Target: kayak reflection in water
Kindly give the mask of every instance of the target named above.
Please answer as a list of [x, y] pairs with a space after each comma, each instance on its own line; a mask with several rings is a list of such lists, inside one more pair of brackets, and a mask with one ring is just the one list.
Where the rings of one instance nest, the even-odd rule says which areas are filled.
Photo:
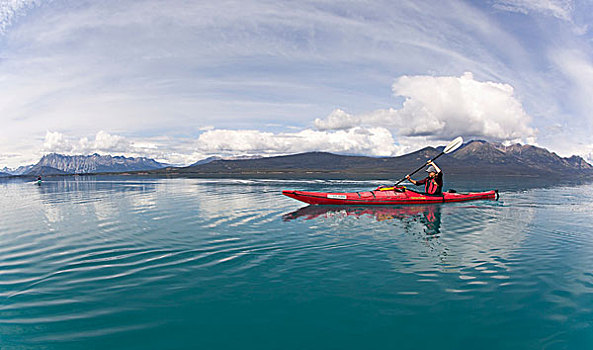
[[443, 186], [443, 173], [441, 169], [430, 159], [426, 164], [430, 166], [425, 171], [429, 173], [426, 178], [417, 181], [412, 179], [409, 174], [406, 177], [406, 179], [417, 186], [425, 184], [425, 193], [431, 195], [441, 195]]
[[392, 220], [396, 219], [408, 224], [415, 222], [423, 224], [424, 228], [424, 232], [428, 235], [440, 234], [441, 218], [441, 206], [437, 204], [431, 204], [429, 205], [405, 206], [363, 206], [359, 207], [351, 206], [323, 206], [311, 205], [283, 215], [283, 221], [289, 221], [301, 218], [305, 220], [310, 220], [322, 217], [328, 218], [337, 214], [346, 216], [363, 217], [361, 216], [373, 217], [378, 221]]

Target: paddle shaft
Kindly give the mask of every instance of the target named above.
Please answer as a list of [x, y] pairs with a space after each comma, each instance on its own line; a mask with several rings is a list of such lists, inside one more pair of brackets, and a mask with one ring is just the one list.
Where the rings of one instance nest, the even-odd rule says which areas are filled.
[[[428, 162], [427, 160], [427, 163], [423, 165], [417, 169], [413, 172], [407, 175], [402, 179], [395, 184], [394, 187], [398, 185], [405, 180], [406, 180], [406, 177], [409, 176], [413, 175], [424, 168]], [[435, 160], [444, 154], [446, 153], [443, 151], [432, 159], [430, 160], [433, 161]]]

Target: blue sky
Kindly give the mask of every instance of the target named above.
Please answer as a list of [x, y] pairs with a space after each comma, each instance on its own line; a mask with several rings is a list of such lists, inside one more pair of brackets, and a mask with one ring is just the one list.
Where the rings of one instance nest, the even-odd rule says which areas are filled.
[[495, 141], [533, 143], [564, 155], [579, 154], [593, 161], [593, 27], [593, 5], [590, 1], [544, 0], [438, 1], [124, 1], [0, 0], [0, 167], [34, 163], [46, 152], [81, 154], [96, 152], [150, 157], [177, 164], [188, 164], [210, 155], [281, 154], [315, 150], [380, 156], [397, 155], [429, 145], [443, 144], [457, 136]]

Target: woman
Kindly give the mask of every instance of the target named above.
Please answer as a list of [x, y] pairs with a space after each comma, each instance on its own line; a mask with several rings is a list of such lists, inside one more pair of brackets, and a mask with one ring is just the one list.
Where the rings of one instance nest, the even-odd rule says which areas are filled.
[[442, 195], [443, 179], [443, 173], [441, 169], [431, 160], [426, 163], [430, 166], [426, 170], [429, 174], [426, 178], [417, 181], [412, 179], [408, 174], [405, 178], [413, 184], [417, 186], [424, 184], [426, 194], [433, 195]]

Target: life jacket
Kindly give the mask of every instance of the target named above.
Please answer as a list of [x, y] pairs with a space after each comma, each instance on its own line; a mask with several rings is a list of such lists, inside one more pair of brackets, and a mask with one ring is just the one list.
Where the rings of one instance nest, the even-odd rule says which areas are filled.
[[426, 193], [431, 195], [436, 194], [439, 187], [436, 181], [436, 176], [435, 178], [431, 178], [426, 181], [425, 186], [425, 191]]

